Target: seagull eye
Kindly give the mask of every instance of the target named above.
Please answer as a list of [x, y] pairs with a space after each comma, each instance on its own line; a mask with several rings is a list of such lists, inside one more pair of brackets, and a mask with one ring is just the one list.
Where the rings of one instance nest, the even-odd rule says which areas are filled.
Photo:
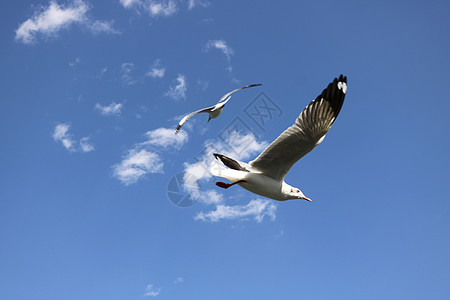
[[298, 189], [295, 191], [298, 193], [300, 193], [300, 190]]

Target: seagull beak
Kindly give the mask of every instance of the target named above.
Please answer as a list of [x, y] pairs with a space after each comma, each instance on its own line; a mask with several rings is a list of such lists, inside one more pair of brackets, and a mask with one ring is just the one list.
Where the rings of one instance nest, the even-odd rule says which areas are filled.
[[311, 202], [313, 201], [309, 198], [305, 196], [301, 196], [303, 197], [300, 197], [300, 199], [303, 199], [309, 202]]

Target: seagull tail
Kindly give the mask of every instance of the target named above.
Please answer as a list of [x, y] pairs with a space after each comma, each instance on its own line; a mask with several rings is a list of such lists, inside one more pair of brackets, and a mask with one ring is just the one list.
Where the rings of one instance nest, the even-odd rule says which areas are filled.
[[237, 161], [224, 155], [213, 153], [214, 157], [224, 165], [232, 169], [242, 171], [249, 172], [249, 170], [248, 170], [244, 167]]

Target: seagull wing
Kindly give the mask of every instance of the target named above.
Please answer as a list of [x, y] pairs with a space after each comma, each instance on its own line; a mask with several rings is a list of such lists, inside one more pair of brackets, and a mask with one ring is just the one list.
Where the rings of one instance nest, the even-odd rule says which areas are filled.
[[288, 172], [291, 167], [301, 158], [322, 142], [326, 134], [330, 129], [342, 106], [347, 88], [347, 78], [341, 74], [339, 78], [335, 78], [333, 82], [329, 84], [327, 88], [300, 113], [294, 124], [286, 130], [274, 141], [254, 160], [250, 162], [250, 165], [264, 174], [277, 180], [282, 180]]
[[221, 97], [221, 99], [217, 102], [220, 103], [225, 100], [225, 104], [229, 99], [229, 96], [234, 93], [240, 90], [248, 88], [257, 86], [261, 86], [263, 84], [250, 84], [252, 85], [247, 85], [240, 88], [234, 90], [228, 93]]
[[177, 127], [175, 131], [175, 134], [177, 134], [182, 126], [183, 126], [185, 122], [191, 118], [193, 116], [199, 113], [208, 112], [208, 113], [216, 106], [212, 106], [202, 109], [198, 110], [189, 114], [182, 118]]

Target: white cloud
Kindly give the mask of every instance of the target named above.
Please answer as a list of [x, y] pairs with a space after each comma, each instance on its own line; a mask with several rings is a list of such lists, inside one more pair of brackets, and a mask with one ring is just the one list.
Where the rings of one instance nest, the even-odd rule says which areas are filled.
[[149, 296], [154, 297], [159, 295], [161, 291], [161, 288], [155, 288], [153, 284], [148, 284], [150, 285], [147, 285], [144, 296]]
[[199, 6], [206, 7], [210, 5], [211, 4], [207, 1], [203, 0], [188, 0], [188, 9], [190, 10], [194, 8], [195, 6]]
[[212, 49], [216, 49], [222, 51], [225, 55], [226, 56], [228, 61], [230, 62], [231, 61], [231, 57], [234, 53], [234, 51], [227, 45], [226, 41], [222, 40], [209, 40], [206, 45], [205, 50], [207, 52]]
[[107, 66], [106, 68], [105, 66], [101, 71], [100, 69], [99, 75], [96, 77], [98, 78], [102, 77], [108, 70]]
[[130, 8], [143, 9], [149, 13], [151, 17], [166, 16], [170, 16], [174, 14], [178, 11], [178, 6], [174, 0], [120, 0], [120, 2], [125, 8], [130, 9]]
[[134, 68], [134, 63], [130, 62], [126, 62], [121, 65], [121, 71], [122, 75], [121, 77], [124, 83], [128, 85], [132, 85], [136, 83], [136, 80], [132, 77], [131, 73], [133, 72]]
[[165, 74], [165, 68], [153, 68], [145, 75], [155, 78], [162, 78]]
[[153, 152], [148, 151], [144, 149], [134, 148], [129, 150], [122, 161], [122, 162], [113, 166], [113, 176], [120, 180], [120, 181], [126, 185], [129, 185], [137, 182], [141, 178], [145, 175], [151, 173], [163, 173], [163, 163], [159, 155]]
[[55, 127], [53, 135], [53, 139], [58, 142], [58, 141], [62, 143], [65, 148], [70, 151], [75, 151], [74, 143], [75, 144], [76, 143], [68, 132], [70, 128], [70, 124], [64, 123], [63, 124], [59, 124]]
[[168, 16], [172, 15], [176, 13], [178, 9], [176, 4], [173, 0], [170, 0], [166, 1], [147, 1], [146, 5], [145, 5], [147, 9], [151, 16], [155, 17], [158, 16]]
[[178, 74], [178, 77], [176, 78], [177, 84], [176, 82], [175, 86], [170, 86], [168, 91], [165, 95], [170, 97], [176, 100], [184, 99], [186, 98], [187, 84], [186, 78], [183, 74]]
[[152, 145], [161, 147], [165, 148], [172, 147], [178, 149], [180, 149], [183, 144], [187, 142], [188, 136], [186, 132], [182, 131], [177, 134], [174, 134], [174, 129], [168, 128], [159, 128], [154, 130], [146, 132], [147, 141], [144, 142], [143, 145]]
[[245, 205], [228, 205], [218, 204], [215, 209], [215, 210], [207, 212], [200, 212], [195, 216], [195, 220], [200, 220], [204, 221], [217, 222], [221, 220], [228, 219], [248, 218], [252, 218], [259, 223], [263, 220], [265, 216], [269, 216], [273, 222], [276, 217], [276, 205], [272, 201], [263, 199], [256, 199], [251, 201]]
[[35, 13], [35, 15], [19, 25], [18, 29], [16, 31], [15, 39], [24, 43], [25, 44], [32, 44], [36, 42], [38, 36], [50, 37], [55, 35], [60, 31], [69, 27], [74, 24], [79, 24], [85, 26], [93, 32], [96, 33], [103, 32], [116, 33], [118, 32], [111, 27], [111, 23], [107, 21], [95, 21], [89, 19], [86, 14], [90, 8], [88, 4], [82, 0], [75, 0], [70, 4], [66, 6], [60, 6], [56, 1], [52, 0], [47, 8], [41, 7], [40, 12]]
[[120, 180], [123, 184], [128, 185], [136, 183], [136, 182], [147, 174], [156, 173], [163, 173], [163, 169], [164, 163], [159, 153], [169, 148], [180, 149], [183, 144], [189, 139], [185, 132], [175, 135], [173, 129], [165, 128], [159, 128], [148, 132], [145, 135], [147, 139], [143, 142], [137, 144], [127, 151], [121, 162], [112, 166], [113, 170], [113, 176]]
[[94, 109], [98, 110], [101, 114], [106, 116], [110, 116], [115, 115], [113, 116], [118, 116], [122, 113], [121, 112], [123, 105], [122, 103], [118, 103], [112, 102], [112, 103], [106, 106], [103, 106], [98, 103], [95, 105]]
[[81, 62], [80, 58], [78, 57], [77, 56], [73, 62], [70, 62], [67, 64], [71, 67], [73, 67]]
[[120, 0], [120, 2], [125, 8], [129, 8], [135, 5], [139, 5], [143, 2], [140, 0]]
[[[88, 142], [90, 138], [86, 137], [81, 138], [79, 142], [78, 142], [72, 138], [72, 134], [68, 133], [71, 125], [68, 123], [60, 123], [55, 126], [52, 136], [56, 142], [61, 142], [64, 147], [68, 150], [72, 152], [90, 152], [95, 150], [93, 145]], [[77, 146], [79, 143], [79, 147]]]
[[84, 137], [80, 139], [80, 147], [82, 152], [90, 152], [95, 150], [94, 146], [93, 145], [89, 143], [89, 137]]
[[184, 279], [182, 277], [177, 277], [174, 281], [175, 285], [176, 284], [184, 282]]
[[113, 21], [104, 21], [96, 20], [89, 24], [89, 28], [94, 34], [107, 33], [116, 34], [120, 34], [121, 32], [113, 27]]
[[166, 68], [162, 67], [161, 66], [161, 62], [158, 58], [154, 63], [150, 71], [148, 71], [146, 75], [155, 78], [160, 78], [164, 77]]

